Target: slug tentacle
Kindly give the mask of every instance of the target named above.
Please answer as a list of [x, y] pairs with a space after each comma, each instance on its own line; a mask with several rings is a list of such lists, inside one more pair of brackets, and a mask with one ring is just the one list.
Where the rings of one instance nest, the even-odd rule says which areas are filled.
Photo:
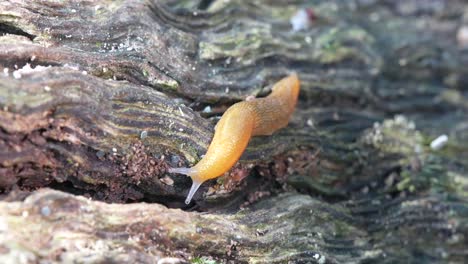
[[193, 182], [185, 203], [189, 204], [193, 196], [203, 182], [207, 180], [219, 177], [229, 170], [239, 159], [247, 146], [249, 141], [252, 136], [261, 135], [270, 135], [277, 130], [286, 126], [294, 110], [299, 92], [300, 83], [296, 74], [292, 74], [275, 84], [270, 95], [264, 98], [249, 98], [249, 100], [237, 103], [232, 106], [225, 112], [215, 128], [215, 134], [206, 154], [194, 167], [188, 168], [170, 168], [169, 173], [178, 173], [187, 175], [191, 177]]
[[203, 182], [198, 182], [200, 181], [193, 180], [191, 188], [189, 192], [185, 201], [185, 204], [189, 205], [194, 195], [199, 188]]
[[168, 171], [170, 173], [174, 173], [183, 174], [189, 176], [191, 176], [191, 174], [193, 171], [193, 169], [192, 168], [188, 168], [182, 167], [180, 168], [169, 168]]

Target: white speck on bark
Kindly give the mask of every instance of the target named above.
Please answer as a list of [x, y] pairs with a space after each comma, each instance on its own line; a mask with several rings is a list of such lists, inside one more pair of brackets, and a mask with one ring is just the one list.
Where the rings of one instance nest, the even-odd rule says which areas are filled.
[[448, 141], [448, 136], [444, 134], [438, 137], [431, 142], [430, 146], [432, 150], [438, 150], [444, 147]]

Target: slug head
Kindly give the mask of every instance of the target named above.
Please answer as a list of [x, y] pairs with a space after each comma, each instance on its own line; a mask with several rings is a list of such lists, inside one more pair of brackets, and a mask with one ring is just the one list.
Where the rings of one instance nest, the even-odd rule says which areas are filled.
[[174, 173], [183, 174], [188, 176], [191, 177], [192, 181], [192, 185], [185, 201], [185, 204], [189, 205], [194, 195], [199, 188], [203, 182], [203, 180], [200, 180], [197, 176], [196, 170], [192, 167], [193, 168], [169, 168], [168, 172], [170, 173]]

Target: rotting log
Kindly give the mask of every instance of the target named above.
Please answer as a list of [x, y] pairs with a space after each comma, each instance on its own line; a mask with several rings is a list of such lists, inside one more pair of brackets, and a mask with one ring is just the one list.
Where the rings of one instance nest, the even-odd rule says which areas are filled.
[[[286, 6], [282, 1], [92, 1], [11, 1], [0, 2], [0, 141], [0, 188], [4, 192], [0, 222], [1, 237], [15, 239], [15, 247], [3, 240], [0, 244], [1, 259], [19, 256], [33, 260], [63, 261], [88, 256], [90, 262], [106, 261], [98, 251], [105, 252], [111, 261], [137, 261], [151, 263], [158, 258], [173, 257], [185, 261], [201, 255], [223, 261], [272, 263], [297, 262], [316, 263], [429, 261], [462, 262], [467, 260], [468, 129], [467, 50], [457, 33], [466, 23], [468, 5], [462, 1], [432, 0], [421, 6], [420, 1], [300, 1]], [[298, 108], [289, 126], [270, 137], [254, 138], [237, 166], [228, 175], [203, 186], [195, 198], [195, 209], [209, 213], [185, 212], [160, 206], [181, 207], [190, 182], [186, 177], [166, 174], [167, 166], [193, 165], [205, 153], [218, 117], [229, 105], [250, 95], [262, 96], [268, 93], [271, 84], [294, 70], [303, 82]], [[310, 29], [292, 32], [288, 21], [300, 7], [313, 10], [315, 17]], [[450, 136], [447, 145], [439, 151], [429, 147], [431, 140], [442, 134]], [[137, 202], [124, 205], [105, 204], [51, 190], [34, 190], [48, 187], [110, 203]], [[20, 228], [29, 222], [27, 235]], [[38, 227], [48, 225], [49, 234]], [[177, 225], [168, 219], [180, 219]]]
[[[331, 204], [298, 194], [283, 194], [260, 202], [250, 208], [235, 214], [206, 214], [170, 209], [158, 204], [135, 203], [131, 204], [108, 204], [44, 188], [21, 201], [0, 202], [0, 244], [2, 248], [2, 260], [15, 260], [19, 255], [31, 262], [47, 261], [56, 262], [68, 262], [78, 259], [89, 263], [122, 262], [154, 263], [162, 259], [170, 263], [181, 263], [197, 252], [199, 259], [220, 259], [237, 263], [285, 263], [289, 261], [300, 263], [386, 262], [391, 263], [403, 260], [422, 261], [412, 251], [416, 249], [427, 259], [448, 258], [461, 261], [466, 252], [461, 238], [454, 233], [467, 234], [467, 224], [457, 221], [468, 217], [467, 210], [459, 210], [462, 205], [455, 201], [442, 202], [437, 195], [408, 199], [402, 204], [376, 199], [371, 203], [362, 201], [358, 203]], [[445, 237], [449, 243], [441, 243], [433, 237]], [[447, 213], [452, 218], [452, 223], [445, 222]], [[355, 207], [366, 209], [358, 212]], [[378, 207], [374, 201], [382, 202]]]

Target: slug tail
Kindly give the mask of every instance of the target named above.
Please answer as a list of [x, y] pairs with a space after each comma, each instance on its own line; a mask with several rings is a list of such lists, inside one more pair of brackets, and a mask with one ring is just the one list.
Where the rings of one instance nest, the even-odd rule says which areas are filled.
[[193, 182], [191, 188], [185, 201], [185, 204], [189, 205], [194, 195], [201, 185], [203, 183], [198, 181], [193, 180]]
[[176, 173], [185, 175], [190, 176], [193, 171], [193, 169], [191, 168], [169, 168], [168, 171], [170, 173]]

